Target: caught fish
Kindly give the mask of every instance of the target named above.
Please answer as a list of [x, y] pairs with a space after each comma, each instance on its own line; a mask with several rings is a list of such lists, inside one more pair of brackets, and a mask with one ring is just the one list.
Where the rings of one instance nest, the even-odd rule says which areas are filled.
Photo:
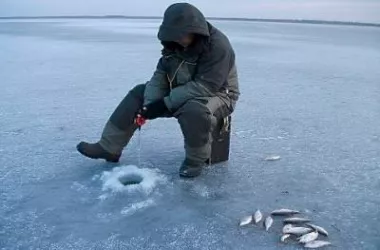
[[241, 219], [240, 222], [239, 226], [243, 226], [247, 225], [251, 223], [253, 218], [252, 219], [252, 215], [248, 215], [250, 216], [246, 216]]
[[287, 228], [283, 228], [283, 233], [285, 234], [302, 235], [310, 233], [312, 230], [312, 229], [304, 227], [292, 227], [294, 226]]
[[305, 244], [313, 241], [317, 239], [319, 235], [318, 232], [319, 231], [315, 231], [304, 235], [299, 238], [299, 242]]
[[266, 218], [264, 222], [265, 229], [267, 232], [272, 225], [273, 223], [273, 220], [271, 216], [270, 216], [266, 217]]
[[299, 211], [290, 209], [282, 208], [283, 209], [278, 209], [271, 212], [272, 215], [277, 216], [275, 215], [279, 216], [283, 216], [290, 215], [298, 214], [301, 212]]
[[307, 248], [314, 249], [327, 246], [331, 245], [331, 243], [327, 241], [317, 240], [310, 242], [305, 244], [304, 247]]
[[270, 155], [272, 156], [267, 156], [265, 159], [265, 161], [276, 161], [281, 159], [281, 157], [277, 155]]
[[309, 223], [306, 224], [306, 225], [317, 231], [321, 234], [326, 235], [324, 236], [328, 236], [328, 232], [322, 227]]
[[285, 235], [286, 233], [284, 232], [290, 231], [288, 230], [294, 226], [291, 224], [286, 224], [283, 228], [283, 230], [282, 230]]
[[291, 223], [296, 224], [310, 222], [310, 220], [306, 218], [296, 217], [292, 217], [284, 219], [284, 221], [282, 222], [287, 223]]
[[289, 234], [286, 234], [282, 235], [280, 239], [282, 241], [280, 242], [285, 242], [287, 238], [288, 239], [291, 235]]
[[260, 210], [257, 210], [254, 214], [254, 221], [256, 224], [261, 221], [261, 220], [263, 216]]

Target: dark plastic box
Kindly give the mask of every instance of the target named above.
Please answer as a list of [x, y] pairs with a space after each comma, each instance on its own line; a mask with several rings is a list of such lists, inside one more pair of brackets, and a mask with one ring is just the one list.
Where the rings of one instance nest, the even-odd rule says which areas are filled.
[[216, 127], [213, 132], [212, 136], [213, 136], [212, 148], [211, 157], [211, 162], [207, 162], [210, 164], [214, 164], [227, 161], [229, 160], [230, 143], [231, 123], [231, 116], [227, 117], [227, 118], [219, 120]]

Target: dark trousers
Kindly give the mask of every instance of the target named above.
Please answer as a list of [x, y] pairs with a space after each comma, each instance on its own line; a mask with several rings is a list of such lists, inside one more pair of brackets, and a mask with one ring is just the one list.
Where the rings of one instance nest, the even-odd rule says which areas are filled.
[[[164, 117], [175, 117], [179, 122], [184, 138], [186, 157], [194, 161], [204, 162], [209, 159], [211, 154], [212, 132], [219, 120], [231, 115], [231, 111], [225, 101], [219, 97], [206, 97], [189, 100], [177, 110], [172, 113], [165, 114]], [[134, 122], [135, 117], [137, 113], [142, 107], [144, 100], [145, 83], [136, 86], [128, 93], [115, 110], [109, 119], [104, 128], [100, 142], [100, 144], [103, 148], [111, 153], [120, 154], [127, 145], [137, 128]]]

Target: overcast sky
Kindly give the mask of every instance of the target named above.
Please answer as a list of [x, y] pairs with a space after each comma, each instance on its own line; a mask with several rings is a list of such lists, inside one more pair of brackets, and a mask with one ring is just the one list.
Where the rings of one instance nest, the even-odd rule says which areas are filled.
[[[296, 19], [312, 19], [329, 20], [352, 21], [373, 22], [380, 23], [380, 0], [195, 0], [191, 1], [186, 1], [195, 5], [203, 11], [206, 16], [225, 17], [275, 18]], [[0, 0], [0, 16], [32, 16], [55, 15], [118, 15], [161, 16], [168, 5], [178, 1], [162, 0], [140, 0], [136, 1], [128, 0]]]

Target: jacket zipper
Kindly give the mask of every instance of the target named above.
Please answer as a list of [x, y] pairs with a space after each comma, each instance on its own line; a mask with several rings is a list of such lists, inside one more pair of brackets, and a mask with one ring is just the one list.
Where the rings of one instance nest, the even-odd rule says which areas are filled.
[[167, 79], [169, 83], [170, 90], [174, 89], [173, 88], [172, 84], [178, 72], [181, 67], [185, 62], [185, 60], [182, 60], [181, 62], [175, 71], [173, 76], [170, 80], [169, 74], [166, 74], [167, 78]]

